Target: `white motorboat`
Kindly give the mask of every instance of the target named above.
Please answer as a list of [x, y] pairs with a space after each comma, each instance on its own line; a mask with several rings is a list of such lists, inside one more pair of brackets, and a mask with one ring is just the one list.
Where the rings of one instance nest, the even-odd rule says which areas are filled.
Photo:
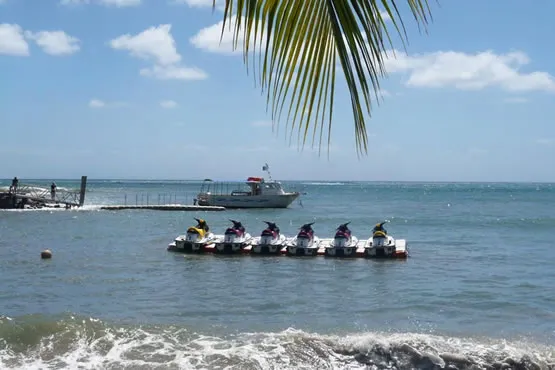
[[318, 237], [314, 235], [312, 226], [315, 222], [302, 225], [299, 232], [295, 237], [291, 239], [287, 242], [287, 254], [291, 256], [316, 256], [320, 245], [321, 241]]
[[209, 228], [205, 220], [195, 218], [197, 225], [189, 227], [185, 235], [181, 235], [174, 239], [174, 243], [170, 244], [169, 249], [187, 253], [198, 253], [203, 252], [205, 247], [217, 242], [222, 237], [216, 235], [209, 231]]
[[262, 169], [268, 173], [269, 179], [267, 182], [263, 177], [248, 177], [246, 182], [231, 181], [225, 182], [219, 182], [209, 179], [205, 179], [197, 196], [196, 203], [201, 206], [221, 206], [227, 208], [287, 208], [300, 196], [300, 192], [286, 192], [282, 187], [280, 182], [272, 180], [267, 163]]
[[249, 233], [247, 233], [245, 228], [240, 221], [230, 220], [233, 224], [233, 226], [226, 229], [224, 235], [223, 240], [218, 240], [215, 244], [216, 252], [218, 253], [231, 254], [239, 252], [245, 247], [251, 243], [253, 238]]
[[358, 239], [356, 236], [352, 236], [351, 230], [348, 228], [349, 222], [339, 225], [333, 238], [329, 244], [325, 247], [324, 252], [325, 256], [336, 257], [355, 257], [358, 244]]
[[281, 234], [279, 227], [273, 222], [263, 221], [268, 225], [262, 232], [260, 236], [255, 238], [254, 239], [252, 244], [251, 253], [256, 254], [280, 254], [282, 249], [285, 245], [287, 239], [285, 235]]
[[408, 253], [407, 244], [405, 239], [396, 239], [389, 235], [383, 226], [386, 222], [378, 223], [373, 231], [373, 235], [365, 243], [364, 248], [365, 252], [364, 253], [367, 258], [404, 258], [408, 257]]

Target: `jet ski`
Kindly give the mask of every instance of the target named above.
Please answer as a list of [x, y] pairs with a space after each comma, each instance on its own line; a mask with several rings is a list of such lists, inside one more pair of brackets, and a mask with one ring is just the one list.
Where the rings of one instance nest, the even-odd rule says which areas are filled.
[[383, 225], [389, 221], [385, 221], [377, 224], [372, 231], [372, 237], [365, 242], [364, 248], [365, 252], [364, 253], [367, 258], [404, 258], [408, 256], [406, 240], [402, 239], [396, 239], [389, 235]]
[[192, 226], [188, 228], [185, 235], [178, 236], [175, 240], [175, 250], [187, 253], [197, 253], [202, 252], [207, 245], [214, 243], [218, 239], [216, 235], [209, 231], [209, 227], [205, 220], [194, 218], [197, 222], [197, 226]]
[[342, 224], [337, 228], [333, 239], [325, 249], [325, 256], [342, 257], [355, 257], [358, 243], [358, 238], [352, 235], [351, 231], [347, 226], [351, 223], [349, 222]]
[[251, 252], [255, 254], [279, 254], [281, 251], [287, 239], [284, 235], [280, 233], [280, 230], [276, 223], [264, 221], [268, 225], [262, 232], [260, 236], [253, 241], [252, 246]]
[[314, 222], [302, 225], [299, 232], [299, 233], [287, 243], [287, 254], [291, 256], [316, 256], [318, 249], [320, 245], [321, 241], [314, 233], [312, 226]]
[[215, 243], [216, 251], [218, 253], [225, 253], [227, 254], [239, 252], [252, 241], [252, 236], [248, 233], [247, 233], [245, 228], [240, 221], [230, 220], [233, 224], [233, 226], [226, 229], [223, 240], [219, 240], [219, 241]]

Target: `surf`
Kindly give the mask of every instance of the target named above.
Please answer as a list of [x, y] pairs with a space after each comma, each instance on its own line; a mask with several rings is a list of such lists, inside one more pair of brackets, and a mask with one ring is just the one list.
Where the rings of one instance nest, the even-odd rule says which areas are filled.
[[419, 333], [407, 333], [370, 332], [323, 334], [291, 328], [277, 332], [244, 332], [229, 334], [219, 334], [215, 331], [203, 333], [191, 328], [175, 325], [128, 325], [108, 323], [95, 318], [65, 315], [56, 318], [42, 315], [30, 315], [16, 318], [0, 317], [0, 364], [7, 369], [44, 369], [65, 368], [98, 369], [102, 368], [195, 369], [347, 369], [381, 368], [396, 369], [421, 368], [454, 369], [515, 368], [522, 369], [553, 369], [555, 360], [553, 347], [524, 340], [518, 341], [499, 340], [484, 338], [461, 338]]

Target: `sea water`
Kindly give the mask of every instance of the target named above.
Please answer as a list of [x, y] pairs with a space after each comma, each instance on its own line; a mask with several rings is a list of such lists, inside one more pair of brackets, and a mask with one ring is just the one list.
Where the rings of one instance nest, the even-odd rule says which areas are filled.
[[[34, 369], [227, 369], [502, 368], [553, 368], [555, 357], [555, 184], [283, 182], [284, 187], [304, 193], [289, 209], [229, 210], [221, 212], [101, 211], [100, 204], [192, 203], [201, 182], [169, 181], [89, 181], [85, 208], [70, 210], [12, 210], [0, 212], [0, 367]], [[390, 235], [407, 241], [411, 257], [406, 260], [377, 260], [355, 259], [190, 255], [168, 252], [166, 246], [195, 222], [192, 217], [205, 218], [214, 233], [221, 235], [232, 219], [241, 220], [252, 235], [259, 235], [266, 221], [276, 222], [284, 234], [292, 237], [303, 223], [312, 222], [317, 237], [330, 238], [339, 224], [350, 221], [351, 231], [360, 239], [368, 238], [374, 224], [386, 218]], [[58, 189], [79, 188], [79, 182], [57, 181]], [[51, 260], [40, 260], [40, 251], [49, 247], [54, 254]], [[0, 186], [10, 186], [7, 179]]]

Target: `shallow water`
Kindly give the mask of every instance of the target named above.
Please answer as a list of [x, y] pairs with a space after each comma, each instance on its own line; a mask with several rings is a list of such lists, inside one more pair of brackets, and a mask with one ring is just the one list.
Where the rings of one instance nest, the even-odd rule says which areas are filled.
[[[215, 212], [99, 211], [99, 204], [117, 204], [141, 202], [176, 201], [191, 203], [200, 183], [91, 181], [83, 210], [0, 211], [0, 314], [4, 315], [0, 325], [0, 361], [4, 368], [117, 368], [346, 368], [424, 368], [431, 366], [426, 354], [463, 353], [479, 368], [510, 357], [517, 361], [528, 355], [542, 368], [555, 361], [555, 255], [552, 238], [555, 234], [555, 186], [548, 184], [290, 183], [283, 185], [306, 193], [299, 202], [284, 210], [242, 210]], [[388, 230], [394, 237], [407, 239], [411, 255], [406, 261], [343, 260], [320, 257], [313, 258], [228, 256], [186, 256], [166, 251], [167, 244], [193, 222], [193, 216], [206, 218], [214, 232], [222, 233], [231, 218], [238, 219], [255, 235], [264, 228], [263, 220], [276, 221], [284, 234], [293, 235], [301, 224], [315, 220], [314, 230], [321, 237], [331, 237], [337, 224], [350, 221], [353, 234], [364, 240], [375, 222], [389, 218]], [[39, 252], [48, 247], [54, 252], [53, 260], [40, 260]], [[78, 183], [57, 181], [58, 187], [78, 187]], [[457, 363], [458, 368], [470, 368], [470, 363]]]

